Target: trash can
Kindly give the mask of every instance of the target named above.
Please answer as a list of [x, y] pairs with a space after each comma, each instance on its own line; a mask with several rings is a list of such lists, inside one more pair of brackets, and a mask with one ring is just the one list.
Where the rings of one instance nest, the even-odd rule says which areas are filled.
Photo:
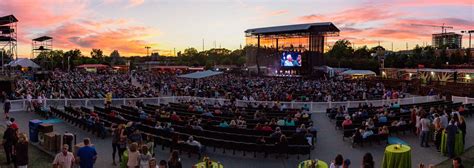
[[42, 121], [37, 119], [33, 119], [35, 120], [30, 120], [29, 123], [29, 132], [30, 142], [36, 142], [34, 143], [38, 142], [38, 128], [41, 123], [42, 125]]

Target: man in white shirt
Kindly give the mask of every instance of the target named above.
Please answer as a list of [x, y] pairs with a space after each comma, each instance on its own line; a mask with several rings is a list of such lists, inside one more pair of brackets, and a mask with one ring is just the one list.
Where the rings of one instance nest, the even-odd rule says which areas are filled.
[[75, 159], [73, 153], [72, 153], [68, 151], [69, 147], [69, 145], [65, 144], [63, 146], [62, 152], [57, 154], [53, 162], [53, 166], [55, 167], [68, 168], [72, 168], [73, 164], [74, 166]]
[[448, 116], [445, 112], [444, 114], [440, 116], [440, 119], [442, 127], [445, 128], [447, 127], [449, 123], [448, 122]]
[[190, 145], [195, 146], [197, 146], [199, 149], [201, 153], [205, 151], [204, 145], [203, 147], [201, 144], [201, 143], [195, 140], [194, 140], [193, 136], [190, 136], [188, 139], [187, 143]]
[[429, 147], [428, 143], [429, 141], [430, 123], [431, 123], [429, 119], [428, 120], [425, 114], [423, 114], [422, 118], [420, 120], [421, 132], [420, 136], [421, 140], [421, 146], [424, 147]]
[[27, 112], [28, 112], [33, 110], [32, 101], [32, 96], [29, 92], [26, 97], [27, 99], [27, 103], [26, 101], [27, 105], [27, 110], [26, 108]]

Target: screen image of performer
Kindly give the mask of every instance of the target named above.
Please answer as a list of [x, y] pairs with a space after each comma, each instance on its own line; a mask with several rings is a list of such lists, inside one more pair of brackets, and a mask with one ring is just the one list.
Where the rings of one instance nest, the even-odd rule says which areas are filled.
[[301, 66], [302, 64], [302, 58], [301, 54], [298, 54], [297, 61], [297, 66]]
[[291, 54], [289, 54], [286, 56], [286, 60], [284, 62], [284, 66], [294, 66], [293, 61]]

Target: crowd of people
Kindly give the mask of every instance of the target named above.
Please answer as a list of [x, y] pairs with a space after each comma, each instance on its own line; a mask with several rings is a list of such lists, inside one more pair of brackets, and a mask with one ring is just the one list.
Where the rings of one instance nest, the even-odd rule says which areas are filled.
[[270, 77], [251, 77], [227, 73], [197, 80], [181, 78], [176, 74], [172, 73], [147, 73], [139, 72], [128, 74], [107, 72], [95, 73], [84, 72], [80, 71], [67, 72], [53, 71], [48, 80], [38, 80], [20, 79], [16, 81], [17, 88], [13, 94], [8, 96], [13, 99], [38, 99], [77, 98], [105, 98], [107, 93], [112, 93], [113, 98], [130, 98], [143, 97], [174, 96], [193, 96], [215, 98], [224, 98], [233, 100], [256, 101], [311, 101], [315, 102], [334, 101], [345, 101], [364, 100], [403, 97], [404, 94], [400, 91], [385, 88], [383, 84], [379, 83], [374, 85], [370, 85], [362, 81], [347, 81], [335, 79], [312, 79], [292, 78]]
[[[128, 105], [138, 110], [140, 120], [156, 122], [155, 128], [173, 132], [173, 122], [186, 122], [184, 129], [201, 130], [212, 122], [214, 127], [244, 129], [250, 129], [269, 132], [269, 139], [263, 136], [257, 139], [256, 144], [266, 144], [270, 142], [282, 146], [288, 145], [289, 136], [284, 134], [280, 127], [294, 127], [296, 133], [290, 138], [311, 144], [306, 138], [314, 136], [316, 129], [311, 123], [307, 125], [297, 123], [311, 120], [307, 107], [291, 111], [287, 115], [280, 117], [268, 117], [267, 112], [287, 109], [279, 101], [343, 101], [377, 99], [396, 99], [403, 96], [402, 92], [386, 88], [380, 83], [370, 85], [362, 81], [322, 80], [267, 77], [248, 77], [231, 74], [225, 74], [197, 80], [179, 78], [174, 74], [150, 74], [136, 73], [132, 75], [111, 73], [63, 72], [54, 72], [50, 79], [37, 81], [26, 79], [17, 80], [15, 94], [7, 97], [4, 109], [7, 115], [10, 108], [9, 99], [27, 99], [27, 107], [33, 106], [40, 107], [45, 99], [70, 98], [105, 98], [111, 93], [113, 98], [156, 97], [165, 95], [206, 97], [248, 101], [278, 101], [275, 104], [263, 104], [247, 103], [248, 107], [261, 109], [254, 112], [245, 111], [245, 107], [238, 107], [232, 102], [210, 104], [202, 101], [180, 101], [180, 103], [187, 106], [187, 112], [196, 114], [191, 116], [181, 115], [169, 109], [170, 105], [158, 108], [153, 115], [144, 111], [143, 102], [139, 101], [135, 104], [129, 103]], [[441, 132], [446, 130], [448, 156], [453, 159], [453, 166], [462, 165], [461, 160], [454, 155], [454, 137], [460, 129], [465, 142], [466, 124], [462, 114], [466, 110], [463, 105], [458, 108], [433, 107], [427, 112], [421, 108], [401, 109], [396, 112], [389, 109], [400, 108], [400, 104], [395, 102], [377, 109], [365, 104], [358, 111], [349, 113], [345, 107], [337, 109], [336, 117], [346, 117], [341, 124], [342, 128], [351, 126], [354, 120], [364, 120], [352, 138], [357, 143], [376, 133], [389, 135], [388, 126], [374, 127], [378, 123], [398, 127], [410, 124], [415, 124], [414, 133], [420, 136], [421, 147], [428, 147], [432, 139], [437, 149], [440, 150]], [[113, 154], [113, 166], [122, 163], [131, 168], [181, 168], [182, 166], [178, 151], [172, 151], [168, 159], [155, 160], [155, 144], [151, 137], [144, 136], [134, 121], [127, 124], [115, 124], [111, 125]], [[7, 116], [7, 128], [2, 139], [8, 164], [12, 163], [17, 167], [26, 168], [28, 164], [28, 141], [25, 133], [19, 133], [15, 119]], [[83, 142], [84, 146], [74, 153], [70, 152], [71, 147], [67, 144], [63, 145], [61, 152], [56, 155], [52, 164], [57, 167], [71, 168], [75, 165], [86, 168], [93, 167], [98, 155], [89, 138], [85, 138]], [[87, 116], [78, 117], [95, 129], [97, 125], [102, 125], [98, 131], [101, 136], [105, 136], [106, 130], [96, 113], [92, 112]], [[187, 137], [184, 141], [178, 136], [173, 138], [173, 142], [197, 146], [203, 154], [207, 148], [192, 136]], [[348, 168], [352, 163], [340, 154], [330, 164], [330, 168]], [[373, 168], [375, 163], [371, 154], [367, 153], [363, 157], [362, 168]], [[401, 118], [394, 122], [387, 119], [401, 113], [410, 114], [410, 118]], [[123, 119], [117, 111], [107, 110], [109, 116]], [[257, 121], [255, 125], [246, 124], [248, 118]], [[163, 123], [156, 119], [170, 118], [171, 122]], [[223, 119], [215, 116], [233, 116], [229, 119]], [[377, 113], [369, 118], [369, 113]], [[106, 110], [111, 104], [106, 104]], [[125, 162], [123, 154], [127, 155]]]
[[429, 143], [433, 142], [438, 152], [440, 152], [442, 134], [445, 131], [447, 135], [446, 139], [447, 145], [446, 145], [448, 157], [452, 158], [455, 157], [454, 151], [455, 145], [455, 137], [459, 130], [462, 135], [462, 141], [465, 145], [465, 139], [467, 131], [466, 128], [466, 121], [464, 117], [467, 109], [463, 106], [456, 107], [452, 108], [448, 108], [440, 106], [438, 107], [431, 107], [429, 111], [426, 111], [420, 108], [412, 108], [412, 122], [416, 124], [416, 133], [420, 138], [420, 143], [421, 147], [430, 147]]
[[29, 162], [28, 157], [28, 147], [29, 143], [28, 141], [27, 134], [19, 131], [19, 127], [14, 118], [7, 118], [6, 121], [6, 129], [3, 133], [3, 139], [2, 143], [6, 158], [6, 164], [9, 165], [13, 164], [15, 167], [22, 168], [27, 168], [27, 166]]
[[[344, 157], [340, 154], [338, 154], [331, 162], [329, 168], [347, 168], [351, 167], [351, 160], [349, 159], [344, 159]], [[360, 167], [362, 168], [375, 168], [375, 162], [371, 153], [365, 153], [363, 157], [362, 156], [362, 161]], [[456, 158], [452, 158], [452, 168], [464, 168], [461, 157], [454, 157]], [[418, 164], [417, 168], [434, 168], [435, 166], [431, 164], [426, 166], [422, 163]], [[358, 167], [360, 166], [352, 166], [354, 167]]]
[[15, 92], [11, 97], [15, 99], [21, 98], [25, 99], [29, 98], [38, 99], [78, 98], [105, 98], [107, 93], [112, 92], [114, 98], [125, 98], [148, 97], [155, 97], [159, 96], [159, 93], [154, 91], [154, 89], [133, 85], [131, 76], [127, 74], [107, 72], [97, 73], [91, 73], [79, 71], [69, 72], [53, 71], [48, 80], [38, 80], [20, 79], [16, 81], [16, 88]]

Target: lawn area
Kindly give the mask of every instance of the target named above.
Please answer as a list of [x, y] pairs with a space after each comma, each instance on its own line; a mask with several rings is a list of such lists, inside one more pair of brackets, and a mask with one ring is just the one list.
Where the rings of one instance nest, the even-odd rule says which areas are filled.
[[[28, 167], [31, 168], [48, 168], [52, 167], [52, 162], [54, 158], [52, 157], [48, 154], [40, 150], [36, 147], [31, 144], [30, 144], [28, 149], [29, 155], [29, 163]], [[1, 148], [0, 146], [0, 163], [1, 163], [0, 167], [3, 168], [9, 168], [9, 167], [13, 168], [13, 164], [10, 166], [5, 165], [6, 161], [5, 153], [2, 146]], [[3, 137], [3, 132], [4, 134], [5, 129], [3, 126], [0, 126], [0, 137]]]
[[[463, 162], [463, 164], [465, 168], [469, 168], [474, 167], [474, 146], [472, 146], [466, 150], [465, 151], [461, 156], [460, 156]], [[453, 160], [449, 159], [447, 160], [446, 160], [437, 165], [436, 164], [436, 168], [448, 168], [452, 166], [452, 161]]]

